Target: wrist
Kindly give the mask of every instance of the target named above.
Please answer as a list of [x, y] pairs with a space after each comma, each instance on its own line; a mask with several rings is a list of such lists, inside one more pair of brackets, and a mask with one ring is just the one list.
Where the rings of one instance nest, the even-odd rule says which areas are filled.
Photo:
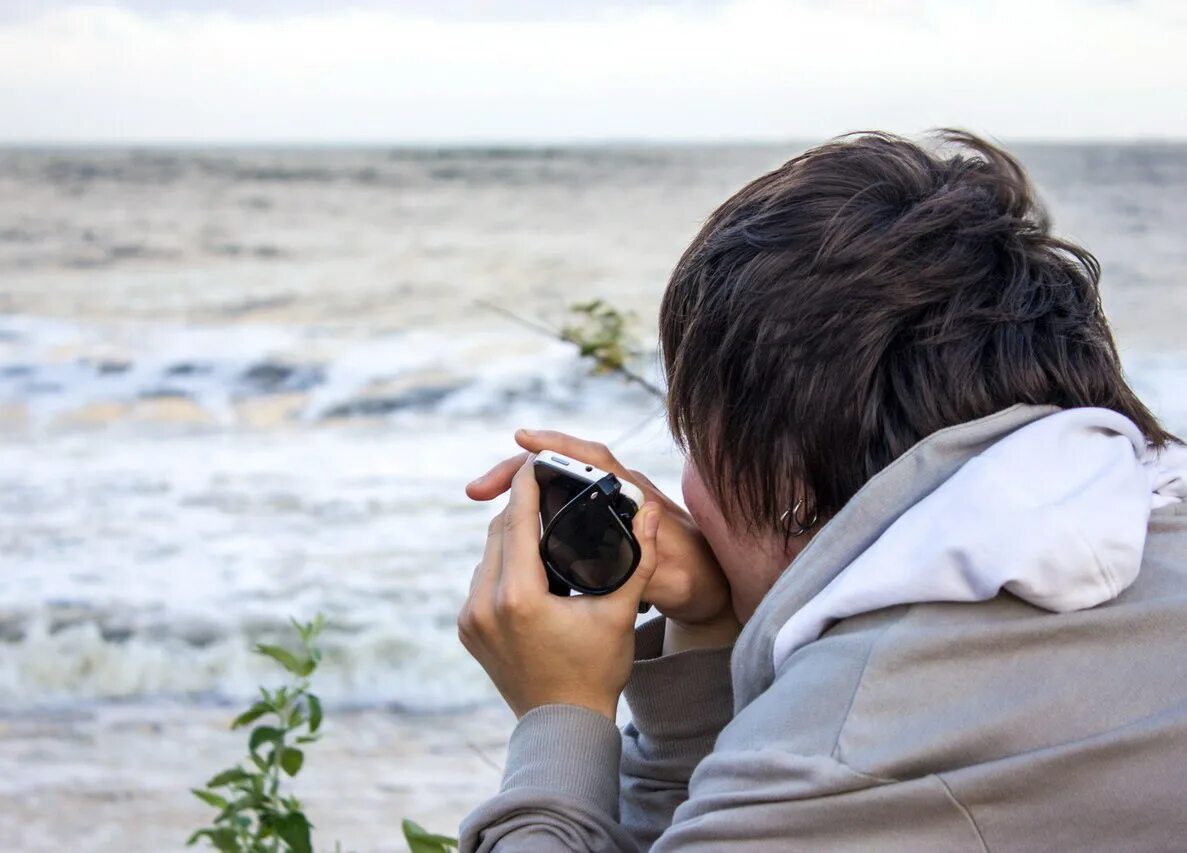
[[527, 713], [549, 705], [556, 705], [578, 707], [598, 714], [613, 722], [617, 720], [618, 696], [609, 697], [605, 696], [593, 696], [570, 694], [556, 694], [512, 709], [516, 715], [517, 719], [522, 719]]
[[741, 630], [741, 625], [730, 610], [714, 621], [701, 623], [683, 623], [670, 618], [666, 618], [662, 655], [668, 655], [698, 649], [712, 649], [732, 646]]

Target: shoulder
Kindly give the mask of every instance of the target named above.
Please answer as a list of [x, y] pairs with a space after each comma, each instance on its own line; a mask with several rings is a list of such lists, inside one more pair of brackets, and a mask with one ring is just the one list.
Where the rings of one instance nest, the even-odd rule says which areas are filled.
[[1099, 607], [1072, 613], [1050, 613], [1006, 594], [981, 604], [935, 603], [893, 607], [845, 620], [788, 659], [769, 688], [739, 713], [718, 739], [719, 749], [777, 748], [803, 755], [825, 756], [877, 778], [910, 778], [999, 759], [1079, 739], [1095, 738], [1187, 701], [1187, 655], [1183, 654], [1182, 624], [1187, 623], [1187, 505], [1155, 512], [1139, 579], [1117, 599]]

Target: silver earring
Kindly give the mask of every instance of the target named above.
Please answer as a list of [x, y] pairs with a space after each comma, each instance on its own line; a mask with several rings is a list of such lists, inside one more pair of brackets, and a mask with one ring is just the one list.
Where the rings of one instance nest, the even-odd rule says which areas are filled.
[[787, 536], [795, 538], [802, 535], [816, 524], [818, 520], [818, 513], [814, 510], [810, 518], [803, 521], [799, 520], [799, 515], [804, 503], [803, 499], [798, 499], [793, 508], [787, 510], [780, 516], [780, 522], [785, 524], [789, 515], [798, 527], [794, 530], [788, 529], [786, 532]]

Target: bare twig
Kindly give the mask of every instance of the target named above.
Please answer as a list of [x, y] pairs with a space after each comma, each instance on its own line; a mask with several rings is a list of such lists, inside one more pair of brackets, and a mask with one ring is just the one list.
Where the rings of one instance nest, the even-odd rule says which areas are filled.
[[560, 333], [544, 325], [524, 318], [499, 305], [486, 300], [478, 299], [475, 304], [493, 311], [531, 330], [565, 341]]
[[522, 317], [499, 305], [481, 299], [474, 301], [477, 305], [493, 311], [527, 328], [565, 343], [572, 344], [583, 350], [583, 354], [594, 359], [599, 370], [603, 372], [616, 372], [627, 381], [638, 385], [662, 401], [665, 397], [664, 393], [652, 383], [620, 362], [599, 358], [596, 353], [585, 352], [585, 342], [571, 334], [553, 329], [542, 324]]
[[620, 447], [627, 441], [632, 438], [646, 427], [655, 423], [657, 418], [663, 419], [664, 414], [661, 406], [659, 411], [651, 410], [644, 418], [615, 438], [609, 445], [616, 448]]
[[465, 744], [487, 765], [500, 775], [504, 773], [504, 768], [492, 759], [475, 743], [471, 739], [466, 739]]

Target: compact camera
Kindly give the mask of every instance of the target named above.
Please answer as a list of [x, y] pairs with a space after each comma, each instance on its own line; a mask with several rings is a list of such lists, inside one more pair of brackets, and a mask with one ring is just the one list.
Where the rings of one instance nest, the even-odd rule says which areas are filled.
[[567, 597], [574, 591], [586, 594], [601, 595], [613, 592], [628, 580], [638, 565], [641, 554], [640, 546], [631, 528], [632, 519], [644, 499], [642, 492], [632, 484], [624, 482], [613, 474], [556, 452], [545, 450], [538, 453], [534, 463], [534, 470], [540, 493], [540, 513], [542, 529], [540, 552], [548, 577], [550, 592]]

